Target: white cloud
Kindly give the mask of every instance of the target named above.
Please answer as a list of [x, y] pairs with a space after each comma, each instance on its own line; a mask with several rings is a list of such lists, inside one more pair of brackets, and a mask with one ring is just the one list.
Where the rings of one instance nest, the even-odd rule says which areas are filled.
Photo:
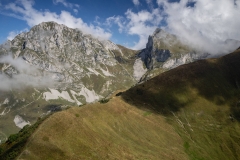
[[12, 74], [11, 76], [7, 75], [4, 73], [0, 73], [0, 82], [1, 80], [0, 86], [0, 90], [6, 90], [17, 89], [21, 89], [27, 86], [31, 86], [36, 88], [49, 87], [53, 87], [55, 84], [54, 80], [51, 77], [51, 75], [44, 74], [39, 71], [35, 66], [32, 66], [27, 63], [20, 57], [13, 59], [11, 55], [7, 55], [9, 56], [0, 57], [0, 63], [5, 63], [9, 64], [15, 68], [19, 69], [17, 74]]
[[154, 6], [152, 0], [146, 0], [146, 2], [151, 10], [152, 8], [153, 10]]
[[135, 13], [130, 10], [128, 10], [125, 14], [128, 21], [127, 28], [127, 33], [131, 35], [138, 35], [139, 37], [139, 41], [135, 43], [135, 45], [131, 48], [136, 49], [141, 49], [145, 47], [148, 39], [148, 36], [152, 34], [157, 27], [160, 22], [161, 22], [162, 18], [161, 16], [158, 16], [160, 11], [158, 10], [160, 9], [154, 9], [150, 12], [145, 10]]
[[158, 0], [156, 1], [159, 6], [169, 3], [165, 0]]
[[80, 18], [75, 17], [70, 13], [66, 11], [61, 11], [60, 15], [54, 12], [51, 12], [47, 10], [43, 11], [39, 11], [33, 8], [34, 2], [33, 0], [18, 0], [17, 3], [11, 3], [5, 6], [5, 9], [11, 11], [11, 13], [7, 15], [17, 18], [19, 15], [21, 20], [25, 20], [28, 24], [31, 27], [38, 24], [42, 22], [53, 21], [54, 21], [60, 24], [63, 24], [71, 28], [77, 28], [81, 30], [85, 33], [87, 34], [91, 34], [96, 37], [102, 39], [108, 39], [111, 37], [111, 33], [107, 32], [102, 28], [98, 26], [95, 26], [91, 24], [89, 25], [86, 23]]
[[140, 4], [139, 0], [132, 0], [134, 4], [134, 5], [138, 6]]
[[151, 4], [152, 2], [152, 0], [146, 0], [147, 4]]
[[74, 13], [77, 14], [78, 12], [78, 10], [77, 9], [73, 9]]
[[160, 15], [159, 17], [160, 11], [159, 9], [153, 9], [150, 11], [144, 10], [137, 12], [136, 13], [131, 10], [127, 10], [125, 13], [126, 17], [119, 16], [115, 16], [107, 18], [106, 20], [106, 24], [109, 26], [113, 25], [111, 24], [113, 23], [118, 25], [120, 34], [123, 31], [130, 35], [136, 35], [139, 37], [139, 41], [138, 42], [134, 42], [134, 46], [131, 46], [130, 48], [138, 50], [138, 49], [142, 49], [145, 48], [148, 38], [148, 36], [152, 34], [157, 27], [160, 22], [161, 22], [162, 18]]
[[[134, 43], [136, 44], [130, 48], [137, 49], [144, 48], [146, 44], [148, 35], [151, 35], [156, 28], [161, 26], [164, 20], [167, 26], [163, 27], [170, 33], [178, 35], [185, 42], [194, 47], [212, 54], [221, 53], [227, 53], [234, 49], [240, 44], [233, 41], [225, 41], [228, 39], [240, 40], [240, 34], [239, 30], [240, 26], [240, 21], [239, 17], [240, 13], [240, 0], [217, 0], [219, 1], [211, 0], [181, 0], [178, 2], [171, 2], [164, 0], [155, 0], [159, 7], [151, 7], [153, 0], [145, 0], [146, 4], [150, 5], [150, 11], [146, 10], [141, 10], [137, 12], [133, 12], [132, 10], [126, 10], [125, 17], [121, 16], [114, 16], [107, 19], [108, 23], [110, 24], [114, 23], [118, 25], [120, 31], [124, 31], [130, 35], [136, 35], [139, 37], [139, 41]], [[189, 2], [195, 5], [192, 6], [188, 6]]]
[[70, 3], [65, 0], [53, 0], [53, 3], [56, 4], [60, 3], [64, 5], [65, 7], [70, 8], [77, 7], [77, 8], [81, 7], [77, 4]]
[[108, 18], [107, 17], [105, 25], [107, 25], [109, 27], [113, 26], [112, 25], [112, 23], [114, 23], [118, 25], [119, 29], [118, 29], [121, 34], [125, 28], [125, 22], [122, 16], [113, 16]]
[[16, 35], [17, 35], [23, 32], [27, 32], [29, 30], [26, 28], [20, 31], [13, 31], [9, 32], [7, 39], [10, 40], [14, 39]]
[[136, 43], [135, 41], [135, 45], [131, 48], [136, 49], [140, 49], [144, 48], [146, 44], [148, 39], [147, 37], [151, 34], [152, 34], [156, 27], [157, 26], [147, 25], [146, 22], [151, 22], [152, 18], [153, 20], [153, 15], [149, 12], [145, 11], [141, 11], [137, 13], [135, 13], [130, 10], [129, 10], [125, 13], [126, 15], [126, 16], [129, 21], [127, 27], [128, 31], [128, 34], [133, 35], [138, 35], [139, 37], [139, 41]]
[[240, 13], [240, 0], [233, 1], [220, 0], [216, 1], [202, 0], [194, 0], [195, 4], [194, 7], [185, 7], [189, 0], [182, 0], [178, 3], [168, 3], [162, 0], [157, 0], [158, 4], [164, 5], [165, 12], [168, 16], [167, 21], [169, 31], [181, 37], [185, 40], [190, 44], [201, 49], [204, 49], [208, 52], [215, 54], [221, 52], [228, 52], [234, 49], [232, 45], [231, 46], [225, 45], [224, 41], [228, 39], [233, 39], [240, 40], [240, 34], [239, 30], [240, 26], [240, 21], [239, 17]]

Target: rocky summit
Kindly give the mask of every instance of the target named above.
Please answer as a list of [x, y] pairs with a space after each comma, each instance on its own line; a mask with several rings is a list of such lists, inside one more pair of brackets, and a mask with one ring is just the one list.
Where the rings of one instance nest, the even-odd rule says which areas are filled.
[[1, 118], [0, 131], [6, 131], [6, 133], [0, 133], [2, 138], [17, 130], [25, 125], [35, 121], [37, 118], [50, 111], [58, 110], [63, 104], [68, 105], [80, 105], [93, 102], [106, 97], [114, 91], [120, 89], [125, 89], [136, 83], [134, 76], [134, 57], [135, 51], [130, 50], [123, 52], [124, 47], [115, 44], [107, 40], [100, 40], [90, 35], [86, 35], [77, 29], [72, 29], [54, 22], [46, 22], [33, 27], [29, 32], [20, 34], [0, 47], [1, 61], [1, 79], [9, 82], [9, 86], [1, 86], [0, 109]]
[[0, 85], [0, 141], [5, 141], [8, 135], [16, 132], [21, 128], [28, 124], [33, 124], [37, 119], [51, 112], [57, 111], [70, 106], [81, 105], [104, 99], [117, 90], [125, 90], [147, 78], [154, 77], [158, 73], [195, 60], [206, 56], [198, 55], [189, 47], [183, 44], [177, 37], [166, 32], [158, 28], [149, 38], [145, 49], [138, 51], [131, 50], [107, 40], [100, 39], [76, 29], [69, 28], [64, 25], [58, 24], [54, 22], [44, 22], [35, 26], [28, 32], [17, 35], [12, 41], [8, 41], [0, 46], [0, 79], [3, 85]]
[[159, 28], [157, 28], [153, 34], [149, 36], [148, 41], [147, 45], [146, 43], [146, 48], [142, 50], [139, 52], [138, 56], [144, 63], [148, 71], [142, 78], [141, 81], [152, 78], [156, 76], [160, 73], [167, 70], [174, 68], [183, 64], [189, 63], [194, 61], [200, 59], [206, 58], [209, 54], [195, 49], [191, 47], [185, 43], [180, 40], [180, 38], [175, 35], [167, 33], [167, 32]]

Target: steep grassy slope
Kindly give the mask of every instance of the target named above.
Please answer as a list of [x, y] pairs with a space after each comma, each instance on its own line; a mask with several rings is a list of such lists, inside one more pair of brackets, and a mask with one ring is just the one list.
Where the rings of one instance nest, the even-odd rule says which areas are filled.
[[121, 94], [121, 96], [113, 96], [107, 103], [101, 104], [102, 103], [89, 104], [82, 107], [74, 107], [65, 111], [56, 113], [43, 122], [30, 138], [23, 149], [19, 159], [154, 159], [184, 159], [229, 160], [240, 159], [240, 91], [239, 87], [240, 83], [240, 50], [218, 59], [201, 60], [187, 65], [182, 66], [164, 73], [140, 85], [134, 87]]
[[166, 123], [165, 118], [162, 116], [143, 111], [131, 106], [123, 101], [118, 97], [113, 97], [108, 103], [102, 104], [99, 103], [87, 105], [83, 107], [74, 107], [63, 112], [56, 113], [45, 121], [32, 136], [18, 159], [187, 159], [187, 156], [184, 152], [183, 142], [180, 137], [168, 123]]
[[125, 92], [122, 96], [125, 100], [127, 102], [142, 109], [149, 110], [155, 113], [166, 116], [168, 121], [175, 129], [178, 134], [183, 138], [185, 150], [191, 159], [240, 159], [240, 127], [239, 123], [240, 117], [240, 104], [239, 106], [240, 94], [239, 86], [240, 78], [240, 50], [218, 59], [201, 60], [190, 64], [181, 66], [177, 68], [164, 73], [152, 79], [145, 83], [135, 87]]

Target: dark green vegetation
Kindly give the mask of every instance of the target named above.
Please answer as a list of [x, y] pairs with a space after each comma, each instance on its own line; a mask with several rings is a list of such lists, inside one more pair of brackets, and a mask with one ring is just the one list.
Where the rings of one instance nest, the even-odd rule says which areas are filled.
[[132, 88], [124, 93], [122, 95], [126, 102], [145, 110], [149, 110], [154, 113], [165, 116], [167, 120], [175, 129], [185, 142], [184, 145], [185, 150], [191, 159], [240, 159], [240, 127], [239, 123], [240, 117], [240, 90], [239, 86], [240, 82], [240, 50], [218, 59], [201, 60], [190, 64], [184, 65], [164, 73], [142, 84]]
[[17, 133], [15, 134], [10, 135], [7, 141], [4, 143], [0, 145], [0, 159], [3, 160], [11, 160], [16, 158], [23, 150], [23, 149], [27, 142], [29, 138], [37, 128], [48, 116], [45, 116], [47, 117], [38, 120], [35, 124], [30, 126], [28, 125], [26, 126]]
[[110, 100], [108, 99], [102, 99], [98, 102], [102, 103], [106, 103]]

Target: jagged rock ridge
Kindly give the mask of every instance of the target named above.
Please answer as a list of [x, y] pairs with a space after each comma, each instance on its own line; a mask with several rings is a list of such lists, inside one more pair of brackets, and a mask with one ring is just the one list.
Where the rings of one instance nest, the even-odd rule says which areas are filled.
[[159, 28], [157, 28], [153, 34], [149, 36], [148, 41], [148, 42], [145, 49], [141, 50], [138, 56], [144, 63], [148, 71], [141, 77], [140, 82], [153, 77], [166, 70], [168, 70], [176, 67], [180, 65], [195, 61], [199, 59], [205, 58], [209, 55], [206, 53], [198, 52], [189, 46], [181, 42], [181, 41], [177, 36], [170, 34], [163, 30]]
[[[16, 59], [20, 59], [32, 69], [29, 74], [27, 68], [22, 69], [18, 65], [14, 65], [4, 62], [0, 62], [0, 67], [1, 71], [0, 76], [4, 76], [9, 78], [9, 80], [14, 80], [19, 74], [21, 78], [26, 77], [16, 86], [10, 86], [14, 88], [1, 92], [0, 103], [0, 127], [4, 134], [0, 133], [0, 140], [5, 140], [7, 135], [15, 132], [25, 124], [35, 123], [36, 119], [50, 112], [72, 105], [80, 105], [93, 102], [106, 97], [114, 91], [121, 89], [126, 89], [136, 84], [139, 80], [144, 82], [144, 79], [153, 77], [163, 71], [194, 60], [200, 58], [197, 54], [190, 52], [191, 50], [180, 42], [177, 37], [162, 30], [158, 29], [151, 35], [145, 49], [144, 49], [136, 56], [137, 52], [115, 44], [107, 40], [100, 40], [85, 34], [77, 29], [72, 29], [54, 22], [44, 22], [32, 28], [29, 32], [19, 34], [12, 40], [0, 46], [0, 56], [9, 55]], [[42, 77], [45, 77], [43, 84], [40, 84]], [[47, 82], [54, 82], [52, 84]]]
[[[0, 62], [1, 76], [12, 81], [21, 78], [25, 78], [20, 81], [16, 80], [17, 84], [8, 89], [1, 92], [0, 103], [0, 127], [4, 134], [0, 133], [0, 140], [4, 140], [6, 136], [19, 130], [18, 127], [23, 128], [19, 121], [33, 123], [37, 118], [42, 116], [48, 112], [55, 111], [51, 109], [61, 106], [66, 107], [66, 105], [80, 105], [93, 102], [106, 97], [114, 91], [120, 89], [126, 89], [137, 82], [133, 75], [134, 71], [135, 51], [129, 50], [127, 48], [121, 47], [107, 40], [100, 40], [84, 33], [77, 29], [72, 29], [54, 22], [44, 22], [32, 28], [29, 32], [19, 34], [12, 40], [0, 46], [0, 57], [14, 57], [6, 62]], [[38, 82], [43, 76], [48, 77], [47, 81], [39, 87]], [[22, 63], [17, 65], [10, 64], [14, 59]], [[28, 66], [22, 70], [21, 65]], [[52, 81], [54, 84], [47, 84]]]

